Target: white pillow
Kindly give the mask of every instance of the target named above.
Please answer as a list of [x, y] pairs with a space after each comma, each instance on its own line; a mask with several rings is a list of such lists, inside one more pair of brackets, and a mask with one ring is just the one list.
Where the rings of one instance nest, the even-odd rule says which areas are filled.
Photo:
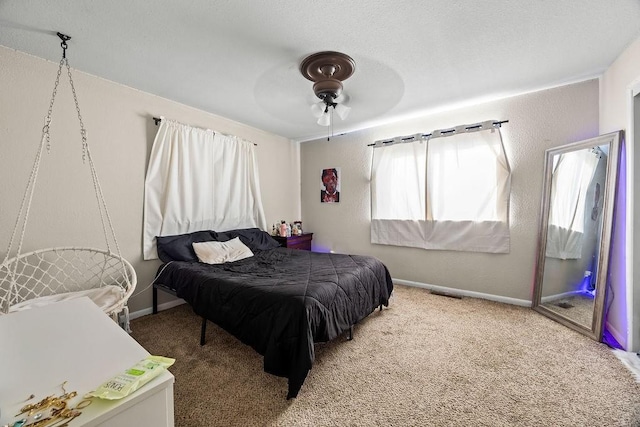
[[220, 264], [239, 260], [253, 256], [252, 251], [240, 241], [239, 237], [235, 238], [225, 242], [210, 241], [191, 244], [200, 262], [211, 264]]

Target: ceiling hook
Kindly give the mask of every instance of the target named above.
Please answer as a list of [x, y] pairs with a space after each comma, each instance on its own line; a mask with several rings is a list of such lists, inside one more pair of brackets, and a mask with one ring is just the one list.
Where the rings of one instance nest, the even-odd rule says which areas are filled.
[[66, 50], [68, 46], [66, 42], [71, 39], [71, 37], [62, 33], [58, 32], [57, 31], [57, 36], [62, 40], [61, 45], [61, 46], [63, 50], [63, 59], [66, 59]]

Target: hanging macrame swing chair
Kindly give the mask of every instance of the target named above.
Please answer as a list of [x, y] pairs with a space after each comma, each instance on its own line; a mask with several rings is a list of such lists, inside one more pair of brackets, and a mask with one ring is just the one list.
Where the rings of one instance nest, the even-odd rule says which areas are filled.
[[[57, 33], [62, 41], [63, 52], [42, 133], [41, 143], [28, 182], [4, 260], [0, 266], [0, 315], [45, 305], [63, 300], [87, 296], [92, 300], [125, 329], [129, 331], [129, 317], [127, 302], [135, 288], [137, 280], [135, 271], [129, 262], [122, 257], [89, 149], [69, 64], [66, 56], [67, 42], [71, 37]], [[66, 67], [80, 125], [83, 162], [88, 162], [98, 205], [107, 250], [83, 247], [58, 247], [43, 249], [21, 254], [24, 237], [43, 151], [50, 150], [49, 128], [52, 120], [52, 111], [63, 66]], [[114, 252], [111, 245], [107, 228], [111, 234]], [[19, 232], [14, 256], [14, 243]]]

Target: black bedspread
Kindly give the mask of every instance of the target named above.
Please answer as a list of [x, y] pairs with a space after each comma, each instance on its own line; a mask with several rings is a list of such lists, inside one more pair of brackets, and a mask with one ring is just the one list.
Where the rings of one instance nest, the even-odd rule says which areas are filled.
[[264, 356], [264, 371], [288, 378], [289, 384], [288, 398], [296, 397], [314, 361], [314, 342], [325, 342], [333, 339], [370, 314], [380, 305], [387, 306], [393, 286], [388, 269], [377, 258], [366, 256], [328, 254], [282, 248], [257, 251], [253, 257], [231, 263], [212, 265], [195, 262], [172, 262], [162, 268], [156, 282], [170, 287], [193, 307], [196, 314], [212, 321]]

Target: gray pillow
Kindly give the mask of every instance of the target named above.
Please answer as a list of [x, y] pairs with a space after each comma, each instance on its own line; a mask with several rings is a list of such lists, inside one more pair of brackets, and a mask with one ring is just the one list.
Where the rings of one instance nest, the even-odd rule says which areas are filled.
[[158, 256], [163, 262], [180, 261], [197, 262], [198, 259], [192, 245], [194, 243], [219, 240], [216, 231], [206, 230], [204, 231], [198, 231], [186, 234], [167, 236], [156, 236], [156, 243]]
[[245, 229], [238, 229], [221, 232], [217, 232], [217, 236], [216, 240], [222, 242], [230, 240], [236, 237], [239, 237], [242, 243], [246, 245], [254, 254], [256, 250], [265, 250], [280, 247], [280, 244], [266, 232], [258, 228], [247, 228]]

